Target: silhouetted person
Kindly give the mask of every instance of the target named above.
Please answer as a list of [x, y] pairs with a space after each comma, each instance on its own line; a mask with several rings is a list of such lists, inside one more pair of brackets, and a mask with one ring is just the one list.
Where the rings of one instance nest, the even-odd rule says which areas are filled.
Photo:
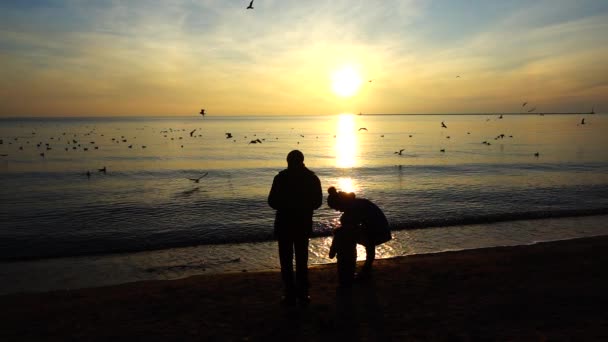
[[381, 209], [368, 199], [360, 198], [356, 198], [355, 193], [338, 192], [333, 186], [328, 189], [329, 195], [327, 200], [329, 207], [343, 212], [340, 221], [342, 226], [351, 226], [358, 230], [357, 243], [366, 247], [366, 260], [358, 278], [365, 278], [371, 276], [372, 267], [375, 256], [375, 246], [391, 240], [391, 234], [387, 219]]
[[357, 253], [356, 248], [358, 235], [359, 233], [356, 227], [352, 225], [341, 225], [334, 230], [334, 235], [328, 256], [332, 259], [337, 256], [337, 266], [339, 285], [343, 288], [347, 288], [351, 286], [354, 278], [356, 267]]
[[[278, 173], [274, 178], [267, 202], [276, 212], [274, 228], [274, 234], [278, 241], [279, 255], [282, 279], [284, 284], [284, 303], [290, 305], [295, 304], [297, 298], [303, 304], [308, 303], [308, 271], [307, 267], [309, 238], [312, 232], [312, 219], [314, 210], [320, 207], [322, 200], [322, 190], [319, 178], [304, 165], [304, 155], [298, 150], [293, 150], [287, 156], [288, 168]], [[293, 261], [294, 251], [296, 266], [295, 279], [293, 269]]]

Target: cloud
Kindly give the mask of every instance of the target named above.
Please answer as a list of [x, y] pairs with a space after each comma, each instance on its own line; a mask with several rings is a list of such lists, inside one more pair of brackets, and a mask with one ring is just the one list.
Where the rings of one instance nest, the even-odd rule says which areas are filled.
[[[499, 12], [487, 5], [475, 15], [485, 15], [484, 20], [463, 25], [468, 13], [460, 2], [451, 2], [439, 8], [427, 1], [401, 1], [374, 3], [363, 1], [305, 2], [287, 1], [255, 2], [255, 10], [245, 10], [246, 2], [196, 1], [168, 1], [54, 2], [41, 7], [3, 8], [0, 27], [0, 60], [4, 66], [0, 72], [0, 114], [49, 112], [74, 115], [93, 110], [101, 114], [185, 114], [203, 105], [221, 114], [242, 114], [331, 113], [347, 109], [383, 112], [500, 111], [527, 96], [541, 98], [555, 108], [570, 107], [598, 96], [606, 78], [606, 70], [599, 58], [606, 55], [608, 19], [602, 8], [583, 12], [570, 2], [522, 4], [509, 3]], [[374, 79], [373, 84], [366, 85], [357, 98], [342, 100], [332, 95], [329, 85], [329, 73], [342, 64], [359, 65], [364, 78]]]

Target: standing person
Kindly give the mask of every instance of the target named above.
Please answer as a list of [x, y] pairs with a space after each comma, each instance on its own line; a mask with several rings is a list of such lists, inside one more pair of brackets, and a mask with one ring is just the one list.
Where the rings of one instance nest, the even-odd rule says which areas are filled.
[[[308, 267], [307, 269], [309, 239], [312, 232], [312, 219], [314, 210], [319, 208], [322, 202], [322, 190], [319, 178], [305, 166], [303, 153], [298, 150], [293, 150], [287, 156], [287, 169], [279, 172], [274, 178], [268, 198], [268, 205], [277, 211], [274, 226], [274, 234], [278, 241], [279, 256], [284, 290], [283, 302], [288, 305], [294, 305], [297, 299], [303, 304], [308, 303], [310, 299], [308, 295]], [[294, 251], [295, 255], [296, 270], [294, 279], [293, 263]]]
[[342, 226], [346, 225], [354, 227], [359, 229], [357, 243], [365, 246], [366, 252], [366, 258], [364, 266], [358, 276], [361, 279], [371, 277], [372, 266], [375, 259], [375, 246], [391, 240], [391, 234], [388, 222], [384, 214], [381, 209], [368, 199], [362, 198], [356, 198], [355, 193], [338, 192], [333, 186], [328, 189], [329, 193], [327, 201], [329, 206], [334, 209], [343, 212], [340, 221]]

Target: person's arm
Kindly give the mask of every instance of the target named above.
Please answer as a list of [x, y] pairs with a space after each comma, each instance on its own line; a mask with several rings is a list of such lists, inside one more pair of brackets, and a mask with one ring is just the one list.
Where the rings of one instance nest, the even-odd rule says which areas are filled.
[[274, 177], [273, 182], [268, 198], [268, 203], [270, 207], [276, 210], [279, 210], [280, 208], [281, 201], [280, 196], [280, 184], [279, 186], [280, 181], [278, 179], [278, 175]]
[[314, 178], [314, 182], [313, 191], [314, 189], [313, 198], [313, 202], [312, 204], [313, 210], [317, 209], [322, 205], [323, 201], [323, 191], [321, 185], [320, 180], [315, 174]]
[[336, 256], [336, 240], [337, 236], [336, 234], [332, 240], [332, 242], [329, 253], [329, 258], [332, 259]]

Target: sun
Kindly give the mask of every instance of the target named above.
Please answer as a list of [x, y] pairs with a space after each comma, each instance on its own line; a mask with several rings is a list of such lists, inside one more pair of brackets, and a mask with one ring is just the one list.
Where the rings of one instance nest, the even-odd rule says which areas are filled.
[[357, 93], [361, 86], [363, 82], [360, 73], [354, 67], [350, 66], [342, 66], [342, 67], [334, 71], [331, 76], [332, 85], [332, 89], [335, 94], [342, 97], [352, 97]]

